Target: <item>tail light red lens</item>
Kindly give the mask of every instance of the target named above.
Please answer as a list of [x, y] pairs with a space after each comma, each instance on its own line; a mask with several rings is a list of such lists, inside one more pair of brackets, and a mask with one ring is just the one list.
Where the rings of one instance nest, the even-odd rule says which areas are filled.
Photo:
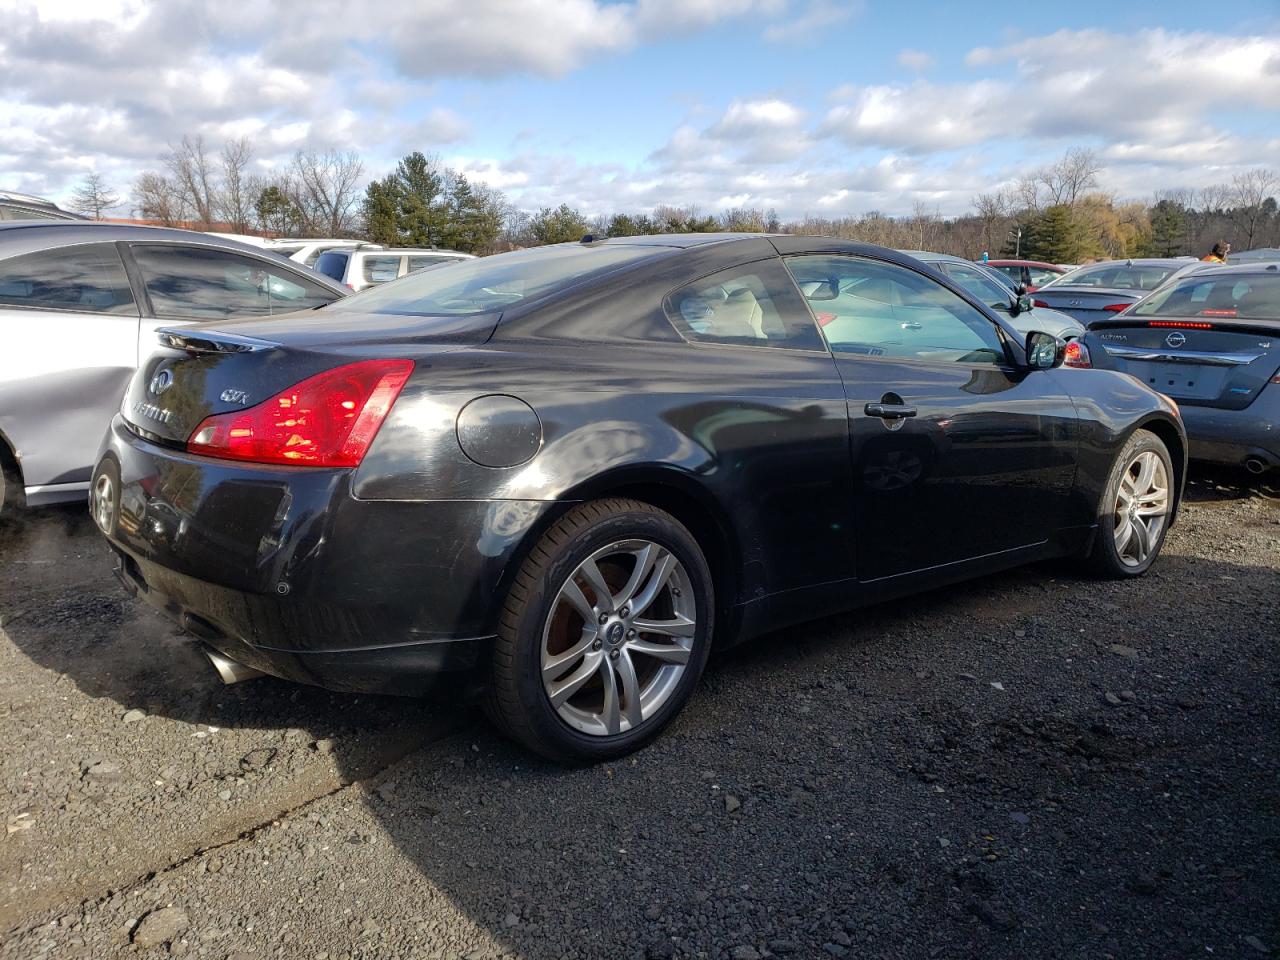
[[1072, 340], [1067, 342], [1064, 353], [1064, 366], [1078, 368], [1092, 368], [1091, 359], [1087, 347], [1078, 340]]
[[1126, 309], [1133, 304], [1130, 303], [1116, 303], [1105, 305], [1101, 308], [1105, 311], [1118, 313]]
[[200, 423], [187, 442], [188, 452], [220, 458], [261, 463], [324, 467], [358, 467], [411, 372], [414, 361], [402, 359], [360, 361], [321, 372], [248, 409], [208, 417]]
[[1033, 299], [1033, 307], [1040, 308], [1049, 308], [1049, 304], [1043, 300], [1037, 299]]
[[1193, 329], [1208, 330], [1213, 329], [1213, 324], [1206, 322], [1182, 321], [1148, 321], [1148, 327]]

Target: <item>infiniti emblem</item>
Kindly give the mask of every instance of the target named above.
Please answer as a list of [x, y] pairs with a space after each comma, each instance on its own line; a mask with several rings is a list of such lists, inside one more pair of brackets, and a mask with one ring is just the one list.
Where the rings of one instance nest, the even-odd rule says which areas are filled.
[[614, 623], [609, 629], [607, 633], [607, 638], [610, 644], [617, 644], [622, 640], [625, 627], [620, 623]]
[[155, 374], [150, 382], [149, 389], [152, 395], [158, 396], [164, 393], [172, 386], [174, 378], [171, 369], [163, 369]]
[[1183, 346], [1186, 342], [1186, 336], [1180, 332], [1173, 332], [1168, 335], [1166, 339], [1167, 345], [1171, 347], [1176, 348]]

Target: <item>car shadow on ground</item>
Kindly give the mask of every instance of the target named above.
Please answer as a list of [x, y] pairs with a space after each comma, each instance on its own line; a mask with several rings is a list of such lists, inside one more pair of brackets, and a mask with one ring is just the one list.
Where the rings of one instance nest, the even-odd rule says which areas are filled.
[[[1205, 722], [1223, 685], [1243, 698], [1258, 639], [1231, 651], [1239, 666], [1213, 656], [1194, 658], [1158, 638], [1173, 626], [1134, 625], [1135, 609], [1160, 619], [1168, 583], [1208, 611], [1220, 580], [1275, 586], [1274, 571], [1180, 555], [1168, 555], [1146, 581], [1101, 586], [1089, 596], [1089, 631], [1077, 625], [1084, 581], [1065, 563], [1042, 564], [773, 634], [716, 656], [690, 709], [651, 747], [617, 764], [575, 769], [546, 764], [500, 739], [468, 709], [461, 732], [440, 722], [441, 707], [411, 700], [343, 695], [269, 679], [222, 687], [191, 642], [116, 585], [106, 549], [80, 511], [45, 511], [22, 531], [0, 534], [0, 555], [9, 560], [0, 607], [4, 630], [27, 657], [117, 708], [239, 730], [305, 729], [310, 740], [332, 739], [332, 756], [350, 781], [372, 776], [363, 809], [396, 849], [400, 867], [347, 847], [335, 873], [352, 883], [362, 871], [417, 875], [373, 910], [384, 923], [411, 923], [414, 878], [470, 921], [470, 931], [431, 934], [455, 956], [712, 957], [794, 952], [799, 956], [1078, 955], [1112, 952], [1170, 956], [1189, 944], [1180, 922], [1225, 909], [1249, 910], [1276, 873], [1259, 862], [1267, 837], [1248, 829], [1198, 841], [1199, 823], [1258, 804], [1224, 752], [1212, 810], [1188, 805], [1184, 794], [1208, 788], [1187, 780], [1208, 758], [1187, 725]], [[1074, 674], [1046, 682], [1043, 658], [1100, 665], [1105, 693], [1136, 691], [1135, 702], [1102, 700], [1097, 677]], [[1196, 477], [1188, 488], [1193, 503], [1266, 495], [1255, 487]], [[1277, 717], [1273, 698], [1238, 717], [1254, 725], [1252, 740], [1236, 725], [1245, 751], [1263, 749]], [[1161, 686], [1138, 671], [1128, 652], [1178, 660], [1184, 675]], [[420, 749], [389, 768], [377, 744], [392, 731], [416, 733]], [[1169, 816], [1154, 803], [1160, 792], [1185, 798]]]

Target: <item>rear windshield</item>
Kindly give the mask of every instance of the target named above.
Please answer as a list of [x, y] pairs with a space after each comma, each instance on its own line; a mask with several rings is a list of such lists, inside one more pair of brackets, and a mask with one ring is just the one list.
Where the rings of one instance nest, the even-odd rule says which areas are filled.
[[342, 282], [345, 273], [349, 254], [345, 252], [330, 251], [321, 254], [314, 264], [314, 269], [337, 281]]
[[499, 311], [523, 300], [532, 299], [571, 282], [611, 271], [624, 264], [652, 256], [661, 249], [648, 246], [615, 245], [592, 247], [576, 244], [562, 244], [455, 262], [410, 274], [395, 283], [370, 289], [344, 301], [344, 307], [373, 312], [411, 315], [456, 316]]
[[1045, 286], [1063, 286], [1094, 287], [1116, 289], [1155, 290], [1168, 276], [1187, 265], [1184, 263], [1156, 264], [1104, 263], [1080, 267], [1057, 278]]
[[1280, 320], [1280, 273], [1270, 275], [1226, 275], [1187, 278], [1152, 296], [1133, 309], [1132, 315], [1148, 317], [1196, 317], [1233, 319]]

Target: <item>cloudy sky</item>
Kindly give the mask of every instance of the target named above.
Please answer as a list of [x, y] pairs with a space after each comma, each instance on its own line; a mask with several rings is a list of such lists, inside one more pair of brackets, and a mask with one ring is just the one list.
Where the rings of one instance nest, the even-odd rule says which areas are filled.
[[734, 206], [774, 207], [784, 216], [909, 212], [917, 200], [947, 215], [966, 211], [974, 193], [993, 189], [1077, 146], [1094, 147], [1106, 163], [1102, 186], [1125, 197], [1146, 198], [1160, 188], [1208, 186], [1280, 156], [1280, 7], [1270, 0], [1239, 4], [1084, 2], [1049, 4], [810, 0], [235, 0], [0, 0], [0, 187], [64, 199], [83, 174], [96, 169], [120, 190], [186, 132], [214, 141], [248, 135], [264, 168], [305, 146], [353, 148], [363, 155], [368, 176], [381, 176], [407, 150], [422, 149], [502, 190], [526, 210], [566, 201], [591, 214], [689, 202], [711, 212]]

